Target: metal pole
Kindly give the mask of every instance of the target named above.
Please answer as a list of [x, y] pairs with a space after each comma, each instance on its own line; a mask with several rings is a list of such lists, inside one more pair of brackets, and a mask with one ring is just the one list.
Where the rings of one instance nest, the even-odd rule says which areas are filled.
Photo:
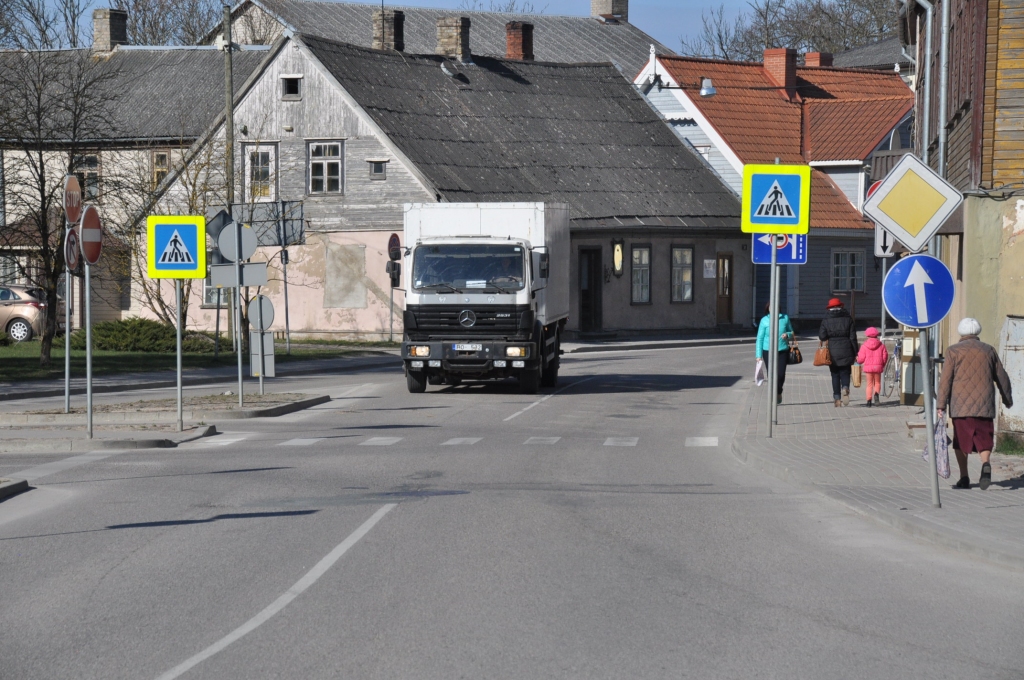
[[175, 279], [176, 301], [176, 325], [177, 329], [176, 338], [176, 348], [177, 356], [176, 360], [177, 380], [176, 388], [177, 404], [177, 428], [178, 432], [183, 432], [182, 365], [182, 285], [180, 279]]
[[941, 508], [936, 460], [935, 439], [935, 430], [932, 389], [930, 377], [931, 370], [929, 344], [930, 337], [929, 329], [922, 329], [923, 338], [919, 341], [921, 365], [923, 374], [922, 384], [924, 393], [927, 444], [931, 469], [930, 473], [932, 506], [936, 508]]
[[260, 361], [259, 384], [260, 396], [265, 395], [264, 388], [265, 358], [264, 345], [264, 326], [262, 310], [262, 296], [257, 294], [256, 299], [257, 303], [259, 342], [259, 357]]
[[220, 325], [221, 303], [221, 289], [217, 288], [216, 318], [215, 323], [215, 360], [219, 357], [220, 336]]
[[239, 407], [243, 407], [243, 368], [241, 328], [242, 311], [241, 290], [241, 226], [240, 222], [234, 221], [236, 238], [235, 245], [236, 250], [235, 267], [236, 278], [235, 297], [235, 324], [238, 337], [237, 360], [238, 382], [238, 399]]
[[[70, 413], [70, 390], [71, 342], [70, 338], [71, 332], [70, 314], [71, 296], [71, 281], [72, 275], [66, 260], [65, 263], [65, 376], [65, 390], [64, 413]], [[71, 227], [66, 221], [65, 243], [70, 233]]]
[[92, 362], [92, 339], [91, 316], [91, 265], [85, 260], [85, 317], [86, 339], [86, 371], [87, 393], [87, 438], [93, 439], [93, 405]]
[[[770, 355], [772, 359], [772, 383], [773, 387], [770, 405], [773, 425], [778, 425], [778, 363], [779, 359], [778, 346], [778, 341], [780, 333], [779, 324], [779, 301], [781, 286], [781, 272], [777, 260], [773, 265], [776, 271], [775, 276], [775, 283], [771, 302], [772, 306], [771, 310], [772, 348]], [[773, 256], [777, 255], [778, 247], [778, 235], [772, 235]], [[778, 259], [774, 256], [773, 260]]]
[[393, 285], [391, 289], [390, 308], [390, 331], [389, 333], [390, 339], [389, 341], [393, 343], [394, 339], [394, 330], [394, 288]]
[[933, 4], [927, 0], [915, 0], [926, 9], [925, 50], [925, 58], [918, 62], [919, 66], [923, 60], [924, 80], [923, 90], [924, 106], [918, 106], [918, 117], [921, 121], [922, 141], [919, 156], [926, 165], [929, 159], [930, 131], [930, 120], [931, 104], [930, 99], [932, 71], [931, 65], [932, 51], [933, 18], [934, 8]]
[[[282, 260], [283, 283], [284, 305], [286, 340], [286, 354], [290, 355], [290, 332], [289, 309], [288, 286], [287, 266], [288, 264], [288, 255], [284, 254]], [[285, 237], [284, 220], [285, 203], [282, 199], [281, 204], [281, 212], [279, 224], [280, 232], [280, 239], [283, 250], [286, 254], [287, 242]]]
[[[882, 301], [881, 306], [880, 335], [884, 342], [886, 328], [886, 311], [884, 303]], [[884, 282], [887, 272], [887, 262], [888, 258], [882, 258], [882, 277]]]
[[231, 205], [234, 201], [233, 124], [233, 77], [232, 54], [231, 9], [230, 4], [224, 4], [223, 9], [223, 31], [225, 42], [225, 138], [226, 148], [225, 161], [226, 183], [226, 201], [229, 214], [231, 211]]
[[[775, 393], [776, 371], [773, 359], [777, 353], [769, 350], [766, 361], [766, 367], [768, 374], [769, 396], [769, 405], [767, 411], [767, 438], [773, 438], [774, 413], [773, 404], [776, 398]], [[771, 337], [775, 327], [774, 310], [773, 302], [777, 284], [777, 250], [775, 246], [775, 236], [771, 236], [772, 255], [770, 269], [769, 308], [770, 321], [769, 326], [769, 336]], [[770, 342], [768, 347], [775, 348]]]

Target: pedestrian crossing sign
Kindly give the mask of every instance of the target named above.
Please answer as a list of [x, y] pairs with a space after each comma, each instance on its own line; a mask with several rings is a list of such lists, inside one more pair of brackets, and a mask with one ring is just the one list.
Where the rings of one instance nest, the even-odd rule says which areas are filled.
[[200, 279], [206, 278], [206, 239], [205, 216], [148, 216], [147, 221], [147, 266], [149, 278]]
[[744, 166], [743, 179], [741, 226], [744, 233], [807, 234], [809, 229], [811, 168], [806, 165], [749, 164]]

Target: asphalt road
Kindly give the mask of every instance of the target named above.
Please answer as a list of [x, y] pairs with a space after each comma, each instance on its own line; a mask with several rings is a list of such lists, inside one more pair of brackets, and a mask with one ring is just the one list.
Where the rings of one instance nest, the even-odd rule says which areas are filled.
[[62, 456], [0, 456], [0, 474], [32, 476], [35, 490], [0, 503], [0, 673], [1, 678], [390, 678], [1023, 678], [1024, 577], [914, 540], [869, 522], [813, 494], [781, 484], [736, 461], [728, 448], [753, 367], [748, 346], [566, 356], [558, 391], [520, 396], [515, 383], [432, 388], [424, 395], [409, 395], [401, 375], [391, 370], [277, 381], [275, 390], [332, 394], [334, 402], [276, 419], [228, 423], [222, 435], [172, 450]]

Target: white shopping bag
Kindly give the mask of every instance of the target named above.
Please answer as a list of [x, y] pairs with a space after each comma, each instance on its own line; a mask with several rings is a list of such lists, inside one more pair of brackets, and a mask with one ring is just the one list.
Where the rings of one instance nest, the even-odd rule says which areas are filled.
[[[944, 479], [948, 479], [951, 474], [948, 450], [949, 445], [951, 441], [947, 433], [947, 428], [945, 418], [940, 422], [936, 423], [934, 433], [936, 460], [936, 468], [938, 475]], [[927, 442], [926, 442], [922, 456], [926, 463], [929, 459], [929, 454]]]
[[766, 369], [763, 359], [758, 358], [757, 360], [754, 379], [757, 386], [759, 387], [767, 380]]

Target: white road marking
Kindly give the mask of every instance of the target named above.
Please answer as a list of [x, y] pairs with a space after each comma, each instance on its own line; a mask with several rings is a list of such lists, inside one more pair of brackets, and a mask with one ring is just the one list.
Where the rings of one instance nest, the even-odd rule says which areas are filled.
[[685, 440], [685, 447], [717, 447], [719, 444], [718, 437], [687, 437]]
[[281, 446], [306, 446], [311, 445], [323, 440], [323, 438], [297, 438], [278, 443]]
[[402, 440], [402, 437], [372, 437], [363, 442], [360, 443], [361, 446], [387, 446], [392, 445]]
[[632, 447], [637, 445], [638, 441], [638, 437], [610, 437], [605, 440], [604, 445], [607, 446], [615, 446]]
[[218, 438], [215, 438], [201, 444], [200, 447], [213, 446], [228, 446], [245, 440], [248, 435], [236, 436], [229, 438], [222, 439]]
[[509, 421], [528, 411], [536, 406], [561, 393], [584, 382], [594, 379], [597, 376], [593, 376], [574, 382], [551, 394], [547, 395], [531, 404], [519, 411], [509, 416], [504, 419], [505, 422]]
[[478, 443], [483, 438], [464, 437], [466, 438], [454, 438], [447, 441], [441, 445], [447, 446], [468, 445], [472, 445]]
[[91, 452], [64, 459], [43, 464], [18, 472], [9, 474], [10, 477], [31, 481], [89, 463], [99, 461], [121, 452]]
[[283, 609], [293, 600], [315, 583], [326, 572], [353, 546], [363, 537], [390, 511], [398, 504], [387, 504], [382, 507], [365, 522], [322, 559], [290, 588], [262, 611], [226, 636], [199, 653], [158, 677], [158, 680], [172, 680], [179, 677], [203, 661], [215, 655], [260, 626]]
[[525, 441], [523, 445], [552, 445], [558, 442], [562, 438], [558, 437], [531, 437]]

